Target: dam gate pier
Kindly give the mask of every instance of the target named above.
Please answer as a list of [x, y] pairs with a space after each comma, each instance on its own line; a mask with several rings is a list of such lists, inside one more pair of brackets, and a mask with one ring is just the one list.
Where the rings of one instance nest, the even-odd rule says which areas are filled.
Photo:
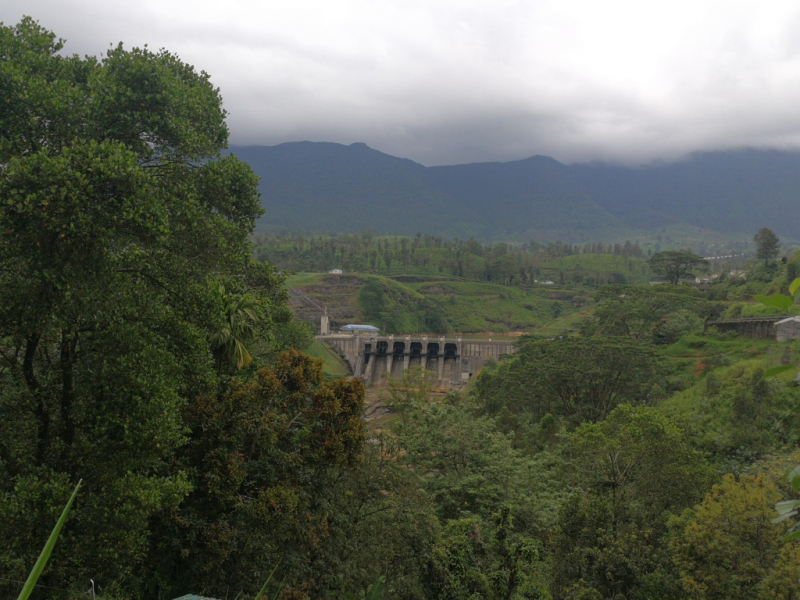
[[489, 360], [498, 360], [502, 354], [512, 354], [516, 350], [511, 341], [500, 341], [465, 339], [461, 337], [400, 335], [376, 336], [344, 334], [318, 335], [319, 340], [333, 349], [349, 364], [353, 376], [362, 379], [367, 387], [381, 386], [387, 379], [399, 379], [411, 368], [417, 367], [430, 371], [434, 386], [440, 388], [459, 389]]

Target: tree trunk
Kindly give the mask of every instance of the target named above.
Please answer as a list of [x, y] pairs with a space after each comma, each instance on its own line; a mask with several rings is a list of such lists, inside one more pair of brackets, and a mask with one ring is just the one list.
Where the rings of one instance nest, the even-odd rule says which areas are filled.
[[72, 408], [74, 401], [74, 390], [73, 369], [75, 357], [74, 357], [76, 346], [77, 336], [71, 335], [66, 331], [62, 330], [60, 365], [62, 384], [60, 413], [62, 424], [62, 430], [63, 440], [66, 446], [71, 446], [74, 438], [74, 423], [72, 417]]
[[35, 414], [37, 422], [37, 437], [36, 462], [38, 466], [44, 463], [46, 451], [49, 445], [49, 435], [50, 417], [44, 396], [34, 371], [34, 365], [35, 355], [42, 335], [38, 333], [33, 333], [27, 338], [23, 366], [23, 373], [26, 384], [35, 401]]

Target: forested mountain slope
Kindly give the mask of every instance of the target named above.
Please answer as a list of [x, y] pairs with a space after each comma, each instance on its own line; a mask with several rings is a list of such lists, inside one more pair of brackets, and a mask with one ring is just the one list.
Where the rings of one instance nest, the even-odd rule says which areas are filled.
[[278, 229], [295, 229], [314, 233], [359, 232], [364, 229], [382, 233], [412, 234], [418, 231], [436, 230], [455, 235], [481, 235], [485, 233], [481, 216], [459, 207], [455, 199], [430, 185], [425, 167], [411, 161], [386, 155], [360, 144], [344, 146], [338, 144], [301, 142], [269, 147], [233, 147], [233, 152], [242, 160], [249, 163], [261, 178], [260, 188], [263, 206], [267, 213], [261, 224]]
[[474, 237], [484, 239], [527, 240], [536, 235], [537, 239], [599, 239], [608, 230], [623, 230], [624, 224], [595, 202], [565, 176], [565, 166], [544, 156], [513, 163], [500, 163], [431, 168], [381, 153], [362, 144], [348, 146], [326, 143], [299, 142], [270, 147], [233, 147], [232, 151], [242, 160], [249, 163], [261, 179], [262, 204], [267, 213], [261, 222], [261, 230], [295, 229], [313, 233], [357, 232], [367, 229], [376, 234], [413, 234], [420, 231], [451, 237]]
[[586, 193], [630, 226], [649, 229], [682, 222], [718, 231], [747, 232], [753, 229], [753, 223], [764, 223], [784, 236], [800, 236], [800, 224], [794, 219], [786, 219], [800, 206], [800, 154], [774, 151], [743, 150], [735, 152], [700, 153], [679, 162], [636, 169], [603, 165], [575, 165], [568, 167], [572, 179]]
[[455, 198], [463, 206], [481, 215], [485, 220], [491, 237], [502, 239], [556, 239], [569, 240], [580, 239], [588, 234], [602, 237], [607, 231], [620, 229], [622, 224], [571, 179], [568, 168], [550, 157], [535, 156], [524, 160], [502, 163], [483, 163], [429, 168], [426, 173], [438, 190]]
[[603, 164], [565, 165], [543, 155], [506, 163], [478, 163], [454, 166], [428, 167], [379, 152], [361, 144], [344, 145], [329, 143], [296, 142], [272, 146], [231, 147], [231, 151], [248, 163], [261, 178], [262, 206], [267, 210], [259, 226], [262, 231], [295, 229], [311, 233], [359, 232], [366, 229], [376, 234], [412, 234], [420, 231], [443, 236], [474, 237], [485, 240], [525, 241], [536, 240], [592, 241], [623, 237], [673, 224], [686, 224], [720, 232], [751, 232], [754, 222], [771, 228], [784, 237], [800, 237], [800, 223], [786, 218], [800, 202], [800, 153], [749, 150], [695, 154], [680, 162], [633, 168]]

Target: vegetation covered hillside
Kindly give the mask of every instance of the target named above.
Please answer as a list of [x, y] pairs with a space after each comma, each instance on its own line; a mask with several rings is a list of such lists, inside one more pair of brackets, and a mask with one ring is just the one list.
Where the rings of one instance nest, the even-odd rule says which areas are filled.
[[565, 241], [614, 240], [662, 233], [668, 227], [701, 229], [707, 239], [720, 232], [732, 235], [749, 233], [754, 222], [763, 223], [784, 237], [800, 238], [800, 227], [788, 216], [797, 204], [800, 185], [800, 154], [791, 152], [747, 150], [694, 154], [674, 163], [629, 167], [605, 164], [565, 165], [543, 155], [506, 163], [477, 163], [464, 165], [427, 167], [356, 144], [349, 146], [326, 143], [297, 142], [272, 146], [242, 146], [231, 149], [261, 177], [262, 202], [268, 216], [258, 225], [261, 231], [276, 232], [294, 230], [315, 234], [358, 233], [366, 229], [377, 235], [411, 235], [420, 230], [443, 237], [473, 237], [486, 241]]
[[576, 245], [554, 242], [544, 245], [534, 242], [516, 245], [502, 243], [483, 245], [474, 240], [448, 239], [419, 233], [412, 237], [375, 237], [366, 232], [360, 235], [314, 236], [295, 234], [255, 237], [255, 256], [289, 272], [324, 272], [336, 269], [350, 272], [398, 276], [442, 276], [512, 286], [530, 287], [542, 282], [595, 286], [607, 283], [645, 282], [649, 273], [645, 262], [646, 254], [638, 244], [629, 242], [612, 244], [594, 243]]
[[548, 465], [561, 488], [551, 480], [547, 491], [562, 490], [541, 547], [542, 572], [528, 571], [526, 576], [542, 585], [538, 593], [551, 598], [794, 598], [800, 573], [800, 546], [782, 540], [787, 525], [771, 523], [777, 515], [774, 504], [795, 494], [782, 475], [798, 461], [800, 394], [792, 382], [798, 370], [799, 342], [778, 344], [773, 341], [743, 339], [733, 334], [703, 333], [702, 320], [722, 310], [695, 292], [666, 286], [602, 290], [598, 306], [578, 337], [525, 343], [516, 355], [483, 371], [471, 392], [474, 415], [490, 415], [523, 456], [534, 456], [539, 466]]
[[379, 276], [356, 275], [301, 274], [286, 279], [291, 291], [290, 304], [298, 317], [310, 323], [318, 323], [320, 314], [327, 310], [334, 328], [350, 323], [373, 324], [388, 333], [528, 333], [550, 323], [559, 316], [567, 316], [575, 312], [573, 299], [584, 299], [581, 290], [522, 290], [511, 286], [438, 278], [409, 277], [398, 280]]
[[260, 189], [263, 208], [271, 215], [259, 229], [284, 228], [316, 233], [357, 232], [365, 228], [376, 232], [411, 234], [418, 230], [420, 223], [450, 223], [446, 230], [449, 235], [482, 235], [486, 230], [482, 216], [463, 206], [454, 198], [433, 188], [427, 180], [424, 167], [411, 161], [388, 156], [360, 144], [346, 146], [301, 142], [273, 147], [234, 147], [231, 152], [250, 165], [261, 177]]
[[[644, 255], [636, 246], [513, 246], [424, 238], [295, 238], [250, 242], [259, 210], [256, 177], [246, 164], [222, 152], [228, 140], [221, 97], [207, 77], [166, 50], [112, 48], [103, 58], [68, 56], [54, 34], [27, 18], [0, 29], [0, 396], [0, 598], [16, 598], [32, 571], [32, 598], [110, 600], [144, 600], [189, 597], [302, 600], [797, 600], [800, 566], [797, 509], [800, 492], [800, 390], [795, 383], [800, 341], [753, 340], [706, 325], [735, 306], [761, 305], [798, 314], [797, 255], [782, 263], [769, 251], [742, 274], [727, 274], [701, 290], [681, 284], [643, 285]], [[397, 331], [535, 328], [512, 355], [488, 364], [465, 392], [431, 398], [426, 373], [411, 370], [387, 392], [394, 417], [371, 429], [363, 419], [365, 390], [360, 380], [324, 376], [321, 362], [296, 350], [311, 345], [310, 329], [291, 317], [290, 298], [341, 302], [356, 313]], [[83, 480], [49, 561], [37, 580], [36, 558], [79, 480]], [[278, 272], [307, 262], [333, 268], [362, 260], [361, 274], [294, 274]], [[559, 309], [573, 330], [543, 334]], [[594, 304], [585, 311], [560, 295], [570, 292]], [[563, 273], [564, 284], [533, 281]]]
[[671, 164], [654, 165], [642, 168], [628, 168], [605, 165], [571, 165], [570, 173], [583, 190], [601, 205], [630, 226], [646, 229], [657, 229], [672, 223], [685, 223], [716, 231], [750, 232], [754, 223], [763, 223], [783, 236], [797, 238], [800, 234], [800, 229], [793, 221], [786, 222], [784, 216], [791, 213], [800, 198], [800, 154], [796, 152], [765, 151], [752, 149], [726, 152], [697, 153]]

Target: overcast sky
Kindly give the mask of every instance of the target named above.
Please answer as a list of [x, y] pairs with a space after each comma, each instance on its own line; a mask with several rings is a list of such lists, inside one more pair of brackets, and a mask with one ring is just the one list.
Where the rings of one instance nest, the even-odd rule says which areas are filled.
[[0, 21], [9, 26], [28, 13], [65, 40], [68, 53], [101, 54], [113, 43], [167, 49], [209, 74], [222, 91], [233, 143], [271, 145], [287, 141], [366, 142], [370, 147], [428, 165], [518, 159], [541, 153], [565, 162], [600, 160], [633, 164], [674, 159], [692, 151], [748, 147], [800, 149], [800, 1], [637, 0], [491, 0], [1, 0]]

